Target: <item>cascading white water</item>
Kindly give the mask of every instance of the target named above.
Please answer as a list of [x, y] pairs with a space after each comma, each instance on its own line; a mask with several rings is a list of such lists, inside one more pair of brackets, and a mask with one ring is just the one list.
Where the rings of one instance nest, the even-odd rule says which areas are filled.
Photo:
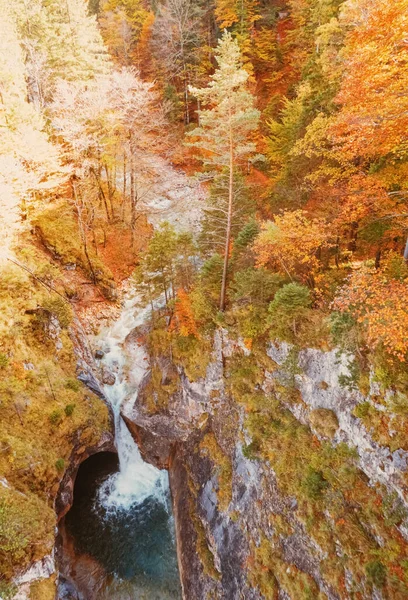
[[154, 497], [167, 506], [168, 475], [166, 471], [161, 471], [142, 460], [140, 452], [120, 414], [127, 404], [135, 401], [140, 384], [147, 370], [147, 358], [144, 348], [138, 344], [132, 345], [131, 351], [124, 344], [127, 335], [145, 321], [149, 314], [149, 309], [137, 310], [137, 297], [133, 296], [126, 299], [120, 318], [107, 330], [100, 332], [95, 343], [105, 352], [100, 364], [116, 376], [115, 385], [104, 385], [104, 391], [107, 399], [111, 405], [115, 421], [115, 441], [118, 453], [120, 470], [108, 478], [100, 487], [98, 502], [108, 513], [119, 509], [126, 510], [136, 504], [140, 504], [149, 497]]

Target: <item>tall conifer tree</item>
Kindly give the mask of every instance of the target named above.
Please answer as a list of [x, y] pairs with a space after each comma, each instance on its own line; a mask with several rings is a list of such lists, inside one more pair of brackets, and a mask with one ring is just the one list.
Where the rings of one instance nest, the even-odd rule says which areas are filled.
[[258, 125], [260, 114], [255, 107], [255, 99], [248, 88], [249, 73], [242, 67], [242, 58], [238, 43], [232, 37], [230, 33], [225, 32], [218, 45], [215, 55], [218, 66], [206, 88], [190, 88], [192, 92], [205, 108], [199, 112], [200, 126], [190, 133], [194, 141], [190, 144], [203, 151], [202, 162], [216, 171], [228, 173], [228, 203], [226, 211], [226, 217], [223, 272], [220, 299], [220, 310], [224, 310], [225, 305], [232, 227], [232, 218], [235, 198], [234, 181], [234, 172], [245, 160], [255, 153], [256, 148], [251, 138]]

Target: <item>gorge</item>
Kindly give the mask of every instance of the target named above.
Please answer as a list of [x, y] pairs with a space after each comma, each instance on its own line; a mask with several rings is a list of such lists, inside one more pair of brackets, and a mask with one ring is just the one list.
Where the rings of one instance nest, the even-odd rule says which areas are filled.
[[45, 0], [0, 0], [0, 600], [406, 600], [408, 593], [408, 271], [406, 244], [408, 232], [408, 119], [407, 0]]

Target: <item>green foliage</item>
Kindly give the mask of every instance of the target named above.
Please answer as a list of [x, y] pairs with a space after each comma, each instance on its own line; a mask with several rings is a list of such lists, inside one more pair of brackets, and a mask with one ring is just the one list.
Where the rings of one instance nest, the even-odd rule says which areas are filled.
[[300, 326], [305, 327], [309, 314], [309, 308], [311, 304], [311, 297], [309, 289], [305, 286], [295, 283], [291, 283], [285, 285], [276, 292], [274, 299], [269, 305], [269, 323], [271, 328], [270, 332], [271, 336], [292, 343], [296, 342], [300, 333]]
[[234, 245], [234, 255], [241, 253], [242, 251], [246, 249], [252, 244], [259, 233], [260, 230], [258, 222], [254, 219], [250, 219], [239, 232], [235, 240]]
[[64, 411], [66, 416], [68, 417], [72, 416], [75, 409], [76, 404], [69, 404], [65, 406]]
[[18, 525], [12, 517], [13, 509], [10, 503], [3, 498], [0, 498], [0, 556], [3, 555], [3, 560], [5, 555], [15, 556], [21, 552], [26, 546], [28, 542], [25, 532], [21, 531]]
[[70, 378], [67, 378], [64, 385], [66, 389], [71, 390], [75, 392], [78, 392], [81, 388], [82, 387], [81, 382], [77, 379], [72, 377], [68, 377]]
[[41, 558], [51, 551], [54, 542], [55, 516], [52, 508], [28, 490], [23, 494], [8, 488], [0, 489], [0, 580], [10, 581], [11, 577], [17, 568], [24, 569], [32, 562]]
[[309, 308], [311, 304], [311, 297], [309, 289], [305, 286], [295, 283], [288, 283], [278, 290], [273, 301], [270, 305], [269, 310], [272, 315], [284, 314], [290, 317], [295, 317], [304, 312], [304, 309]]
[[[228, 219], [229, 185], [229, 171], [225, 168], [215, 178], [210, 187], [210, 191], [200, 224], [201, 229], [198, 240], [201, 249], [204, 256], [208, 257], [215, 253], [223, 254], [225, 249], [225, 242]], [[259, 228], [252, 218], [255, 211], [255, 204], [241, 171], [236, 170], [233, 175], [234, 201], [231, 219], [231, 236], [234, 241], [232, 259], [236, 257], [238, 252], [242, 252], [245, 248], [244, 244], [250, 243], [254, 228]], [[242, 225], [248, 219], [252, 220], [242, 230]]]
[[358, 385], [362, 374], [361, 372], [361, 368], [357, 360], [354, 359], [348, 362], [348, 374], [343, 374], [343, 373], [338, 376], [338, 381], [340, 386], [352, 390], [358, 389]]
[[245, 458], [246, 458], [250, 460], [255, 460], [257, 459], [257, 455], [259, 451], [259, 445], [256, 441], [252, 441], [251, 443], [242, 447], [242, 452]]
[[177, 122], [181, 119], [183, 112], [183, 107], [178, 94], [175, 85], [167, 84], [163, 91], [163, 95], [164, 99], [168, 104], [168, 113], [169, 119], [173, 122]]
[[270, 272], [263, 268], [257, 269], [250, 267], [242, 271], [238, 271], [234, 276], [234, 279], [231, 285], [232, 297], [235, 301], [239, 303], [243, 302], [261, 306], [271, 301], [275, 294], [285, 281], [285, 278], [279, 274]]
[[356, 406], [353, 412], [355, 416], [361, 419], [363, 419], [369, 415], [371, 407], [370, 403], [366, 401], [361, 403]]
[[325, 479], [322, 472], [311, 467], [308, 467], [307, 473], [302, 482], [302, 487], [307, 497], [313, 500], [319, 500], [322, 496], [324, 492], [328, 489], [329, 483]]
[[4, 582], [0, 582], [0, 597], [4, 600], [12, 600], [15, 595], [17, 592], [17, 586]]
[[60, 424], [62, 420], [63, 416], [63, 414], [61, 410], [59, 409], [55, 409], [50, 413], [49, 418], [50, 423], [55, 426]]
[[408, 512], [404, 505], [402, 501], [396, 492], [390, 494], [386, 494], [383, 498], [382, 504], [385, 523], [388, 527], [399, 526], [406, 520], [408, 516]]
[[48, 248], [58, 257], [60, 257], [63, 263], [78, 263], [85, 267], [86, 260], [81, 246], [80, 235], [77, 223], [71, 210], [67, 204], [63, 204], [55, 207], [49, 207], [41, 213], [33, 220], [33, 224], [36, 228], [39, 236], [44, 245]]
[[204, 378], [211, 359], [212, 345], [212, 341], [205, 338], [198, 339], [192, 336], [185, 337], [181, 336], [176, 336], [174, 341], [173, 354], [174, 363], [182, 366], [186, 375], [190, 381], [195, 381], [200, 378]]
[[8, 298], [15, 295], [23, 294], [27, 287], [29, 279], [27, 274], [16, 266], [12, 265], [7, 265], [1, 269], [1, 275], [0, 298]]
[[200, 274], [200, 279], [201, 285], [206, 294], [208, 294], [209, 299], [216, 304], [219, 298], [219, 292], [222, 278], [223, 266], [223, 260], [220, 254], [214, 254], [207, 260], [206, 260], [201, 269]]
[[404, 257], [398, 254], [394, 253], [389, 253], [384, 262], [384, 271], [388, 279], [394, 279], [402, 281], [406, 280], [408, 277], [408, 266], [407, 262]]
[[351, 333], [356, 324], [355, 320], [350, 313], [344, 312], [332, 312], [329, 318], [330, 326], [330, 333], [332, 338], [333, 344], [345, 349], [349, 349], [350, 345]]
[[144, 303], [152, 303], [163, 293], [168, 306], [171, 297], [175, 297], [176, 289], [181, 288], [188, 290], [191, 286], [195, 272], [195, 265], [193, 260], [196, 250], [191, 234], [185, 232], [177, 233], [172, 225], [163, 221], [150, 238], [147, 248], [140, 256], [140, 263], [134, 274], [133, 281]]
[[101, 289], [108, 298], [114, 287], [113, 276], [107, 267], [89, 246], [86, 253], [83, 239], [79, 226], [72, 209], [66, 202], [58, 205], [52, 205], [37, 215], [33, 220], [33, 224], [40, 240], [46, 248], [52, 252], [54, 256], [64, 264], [77, 264], [84, 270], [89, 277], [95, 277], [96, 282], [101, 285]]
[[234, 310], [232, 314], [236, 321], [239, 333], [245, 340], [251, 340], [264, 335], [268, 328], [268, 314], [265, 307], [250, 304]]
[[383, 588], [386, 584], [387, 580], [387, 570], [383, 563], [377, 560], [371, 562], [366, 565], [366, 573], [368, 578], [375, 586], [379, 588]]
[[58, 472], [63, 472], [65, 468], [65, 460], [61, 458], [60, 458], [56, 460], [55, 466]]

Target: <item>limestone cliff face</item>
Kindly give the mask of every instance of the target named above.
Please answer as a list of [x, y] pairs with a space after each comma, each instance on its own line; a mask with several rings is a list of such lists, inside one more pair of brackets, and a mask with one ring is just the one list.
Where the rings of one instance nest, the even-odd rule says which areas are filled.
[[[124, 416], [145, 458], [159, 466], [169, 468], [177, 535], [179, 562], [184, 598], [190, 600], [213, 598], [229, 600], [328, 598], [332, 600], [351, 598], [404, 598], [405, 588], [386, 572], [387, 559], [377, 560], [377, 556], [384, 557], [394, 541], [403, 555], [406, 550], [405, 519], [407, 452], [380, 446], [353, 412], [357, 405], [368, 401], [361, 393], [343, 386], [342, 378], [349, 376], [350, 355], [307, 349], [296, 355], [295, 366], [288, 367], [289, 346], [283, 343], [270, 344], [264, 351], [272, 366], [261, 367], [262, 383], [244, 382], [267, 407], [253, 409], [262, 429], [259, 436], [247, 405], [231, 395], [232, 366], [238, 360], [246, 360], [248, 365], [260, 361], [239, 341], [231, 341], [224, 329], [215, 334], [213, 358], [205, 378], [191, 383], [178, 366], [181, 383], [177, 392], [170, 396], [167, 408], [153, 413], [147, 411], [149, 387], [147, 378], [132, 409]], [[381, 514], [365, 512], [364, 503], [378, 505], [385, 497], [393, 516], [384, 525]], [[324, 464], [333, 469], [333, 480], [327, 479], [325, 467], [318, 469], [319, 451]], [[354, 484], [342, 473], [353, 468]], [[309, 446], [313, 448], [312, 467], [307, 466]], [[271, 399], [279, 402], [280, 409], [269, 409]], [[163, 360], [163, 378], [172, 367]], [[299, 469], [293, 475], [285, 472], [286, 460], [288, 472], [299, 464]], [[354, 560], [354, 545], [362, 558]], [[244, 369], [241, 374], [241, 383], [248, 378]], [[379, 392], [372, 383], [370, 395]], [[291, 478], [299, 480], [291, 487]], [[296, 492], [305, 489], [304, 497]]]
[[[294, 374], [295, 384], [300, 393], [302, 403], [288, 406], [298, 420], [310, 426], [318, 438], [325, 437], [313, 426], [313, 411], [320, 409], [330, 410], [337, 416], [338, 427], [332, 440], [334, 444], [344, 442], [357, 449], [360, 467], [373, 483], [379, 482], [396, 493], [404, 504], [408, 507], [408, 490], [406, 474], [408, 470], [408, 452], [400, 448], [393, 451], [388, 447], [377, 443], [359, 418], [352, 414], [357, 405], [365, 403], [376, 404], [381, 393], [378, 384], [371, 381], [369, 393], [364, 396], [360, 391], [341, 385], [342, 378], [350, 377], [350, 367], [354, 357], [337, 351], [324, 352], [314, 349], [307, 349], [299, 352], [297, 359], [298, 373]], [[271, 344], [267, 351], [270, 358], [281, 368], [275, 373], [266, 373], [266, 383], [284, 375], [284, 365], [291, 348], [286, 344]], [[389, 400], [393, 393], [390, 389], [385, 395], [385, 401]]]

